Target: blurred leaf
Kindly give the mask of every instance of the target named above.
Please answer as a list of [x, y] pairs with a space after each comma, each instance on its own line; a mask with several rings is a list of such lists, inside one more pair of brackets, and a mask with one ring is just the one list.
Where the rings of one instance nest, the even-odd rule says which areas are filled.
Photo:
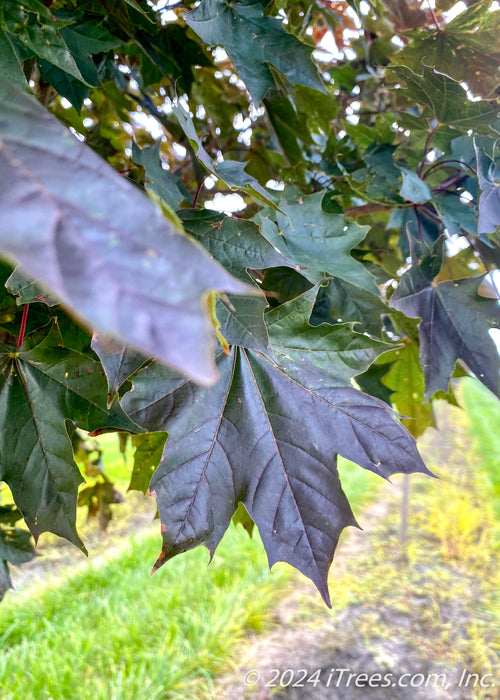
[[482, 148], [475, 146], [479, 186], [480, 190], [480, 195], [478, 209], [478, 233], [494, 233], [500, 225], [500, 182], [495, 181], [495, 174], [500, 175], [500, 173], [496, 173], [494, 161], [486, 155]]
[[68, 99], [79, 113], [84, 101], [89, 95], [89, 86], [99, 87], [101, 83], [96, 66], [91, 55], [109, 51], [122, 43], [120, 39], [114, 37], [100, 25], [92, 22], [84, 22], [60, 29], [60, 34], [72, 55], [85, 83], [49, 60], [39, 60], [39, 67], [42, 79], [50, 83], [59, 93]]
[[419, 351], [417, 343], [406, 343], [403, 348], [395, 350], [393, 354], [395, 359], [381, 382], [392, 390], [391, 400], [399, 414], [403, 416], [401, 421], [415, 438], [420, 437], [428, 427], [435, 427], [434, 413], [431, 403], [424, 403], [424, 393], [425, 389], [424, 376], [419, 361]]
[[240, 502], [238, 505], [237, 509], [232, 518], [232, 521], [235, 526], [239, 524], [248, 532], [250, 538], [252, 538], [255, 524], [254, 523], [243, 504]]
[[139, 148], [134, 141], [132, 145], [132, 157], [135, 163], [144, 167], [145, 175], [145, 188], [154, 192], [169, 206], [173, 209], [178, 209], [188, 194], [184, 188], [181, 179], [163, 168], [161, 164], [160, 151], [160, 142], [157, 142], [154, 146]]
[[496, 49], [500, 26], [500, 12], [492, 7], [491, 0], [480, 0], [473, 4], [444, 26], [433, 30], [427, 28], [420, 30], [407, 32], [406, 37], [412, 40], [409, 45], [395, 55], [393, 61], [398, 65], [403, 64], [418, 72], [422, 63], [447, 75], [457, 82], [466, 82], [472, 92], [483, 97], [491, 96], [500, 83], [500, 50]]
[[25, 304], [35, 302], [41, 302], [49, 306], [56, 306], [60, 301], [42, 284], [29, 278], [20, 265], [16, 267], [5, 283], [5, 287], [13, 294], [17, 297], [17, 304]]
[[12, 585], [9, 569], [9, 565], [19, 565], [27, 562], [33, 559], [36, 555], [31, 540], [31, 536], [28, 531], [15, 527], [15, 523], [22, 518], [22, 514], [13, 506], [0, 506], [0, 602], [5, 593]]
[[212, 287], [235, 293], [252, 293], [252, 289], [233, 279], [198, 247], [171, 227], [147, 198], [76, 139], [35, 101], [0, 80], [0, 102], [4, 117], [0, 125], [0, 171], [8, 175], [8, 187], [1, 188], [0, 199], [3, 212], [0, 234], [0, 247], [19, 261], [33, 277], [41, 279], [66, 303], [102, 330], [118, 334], [126, 341], [164, 360], [202, 382], [213, 382], [216, 377], [212, 356], [214, 342], [209, 319], [206, 314], [204, 296]]
[[[356, 383], [362, 390], [371, 395], [392, 406], [391, 396], [393, 391], [384, 385], [383, 380], [389, 369], [390, 364], [379, 364], [376, 362], [363, 373], [356, 377]], [[382, 362], [389, 357], [389, 352], [381, 357]]]
[[415, 173], [404, 168], [401, 169], [403, 180], [399, 193], [403, 199], [415, 203], [424, 203], [430, 200], [432, 196], [431, 190], [427, 184], [418, 177]]
[[100, 474], [95, 483], [80, 490], [78, 497], [78, 507], [87, 507], [88, 511], [88, 519], [94, 518], [98, 518], [99, 526], [102, 532], [106, 531], [112, 516], [111, 505], [122, 503], [124, 500], [122, 496], [116, 489], [113, 483], [106, 478], [103, 474]]
[[445, 193], [433, 194], [433, 203], [442, 218], [443, 223], [450, 235], [461, 235], [465, 232], [473, 235], [477, 235], [477, 215], [472, 206], [462, 201], [456, 192]]
[[274, 208], [278, 208], [273, 196], [259, 184], [257, 180], [244, 171], [247, 164], [235, 161], [225, 160], [219, 163], [215, 163], [205, 149], [200, 138], [196, 132], [192, 119], [182, 108], [177, 106], [173, 108], [173, 113], [185, 134], [190, 141], [197, 157], [207, 170], [224, 183], [231, 189], [240, 189], [246, 191], [257, 199]]
[[45, 5], [37, 0], [3, 0], [0, 10], [0, 22], [4, 30], [15, 37], [40, 58], [46, 60], [83, 83], [87, 84], [79, 69], [73, 56], [62, 36], [60, 30], [64, 27], [64, 23], [58, 22]]
[[128, 490], [139, 490], [146, 494], [153, 474], [161, 459], [168, 433], [163, 431], [149, 432], [132, 436], [132, 444], [135, 449], [133, 469]]
[[[479, 259], [472, 248], [465, 248], [452, 256], [445, 258], [442, 266], [438, 274], [435, 278], [435, 282], [441, 282], [451, 280], [453, 281], [475, 276], [484, 272]], [[477, 292], [480, 293], [481, 284]]]
[[7, 33], [2, 28], [2, 9], [0, 6], [0, 63], [6, 79], [13, 83], [22, 90], [28, 92], [27, 82], [23, 72], [21, 62], [15, 50], [11, 39]]
[[36, 554], [31, 542], [31, 536], [28, 531], [17, 528], [6, 528], [0, 527], [0, 560], [17, 565], [27, 562], [34, 558]]
[[13, 527], [18, 521], [22, 519], [22, 514], [19, 510], [15, 505], [11, 504], [12, 505], [4, 505], [0, 506], [0, 524], [6, 526]]

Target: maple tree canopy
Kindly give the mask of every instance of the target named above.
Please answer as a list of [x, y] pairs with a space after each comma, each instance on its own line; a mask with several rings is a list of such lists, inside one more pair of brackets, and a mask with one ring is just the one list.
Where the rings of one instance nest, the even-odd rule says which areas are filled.
[[203, 543], [212, 555], [232, 520], [257, 525], [271, 564], [283, 559], [311, 578], [329, 605], [327, 575], [341, 531], [356, 521], [337, 474], [337, 454], [385, 478], [395, 473], [427, 472], [414, 441], [434, 421], [433, 402], [438, 398], [455, 403], [452, 378], [471, 373], [499, 396], [499, 357], [493, 335], [500, 326], [496, 271], [500, 260], [500, 162], [495, 144], [500, 134], [500, 13], [496, 2], [436, 0], [435, 9], [421, 0], [185, 0], [2, 0], [0, 12], [0, 478], [11, 490], [0, 506], [0, 591], [10, 586], [9, 567], [33, 556], [29, 533], [16, 525], [22, 517], [35, 538], [48, 530], [85, 549], [76, 529], [77, 502], [95, 509], [97, 488], [105, 525], [116, 493], [106, 477], [81, 490], [83, 432], [118, 431], [136, 450], [130, 486], [155, 495], [164, 543], [156, 568], [175, 555]]

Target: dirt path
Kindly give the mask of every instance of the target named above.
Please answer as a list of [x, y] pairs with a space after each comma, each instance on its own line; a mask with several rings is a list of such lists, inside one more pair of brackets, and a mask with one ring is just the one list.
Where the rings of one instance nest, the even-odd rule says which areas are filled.
[[[319, 678], [327, 681], [332, 668], [347, 668], [353, 670], [361, 666], [367, 672], [373, 661], [366, 649], [362, 649], [356, 627], [356, 614], [350, 607], [339, 615], [335, 615], [322, 606], [317, 590], [309, 580], [303, 577], [297, 577], [289, 595], [280, 604], [274, 612], [275, 629], [270, 634], [249, 636], [248, 646], [240, 662], [232, 673], [223, 678], [213, 697], [225, 700], [266, 700], [274, 696], [280, 688], [266, 687], [266, 683], [271, 683], [278, 670], [282, 673], [289, 669], [293, 670], [294, 682], [299, 682], [304, 670], [308, 679], [320, 668]], [[386, 490], [384, 497], [371, 504], [364, 512], [361, 519], [364, 530], [350, 528], [344, 532], [336, 554], [330, 577], [331, 595], [335, 599], [335, 579], [342, 577], [350, 563], [364, 557], [368, 557], [377, 531], [377, 524], [387, 517], [390, 507], [396, 508], [402, 490], [397, 486], [392, 491]], [[306, 682], [303, 688], [289, 688], [285, 694], [286, 698], [342, 698], [351, 696], [339, 694], [325, 693], [320, 687]], [[261, 681], [250, 687], [244, 684], [252, 679], [244, 676], [253, 670], [258, 671]], [[283, 678], [284, 683], [288, 681], [289, 671]], [[366, 695], [375, 699], [376, 695]], [[330, 685], [336, 681], [332, 678]]]

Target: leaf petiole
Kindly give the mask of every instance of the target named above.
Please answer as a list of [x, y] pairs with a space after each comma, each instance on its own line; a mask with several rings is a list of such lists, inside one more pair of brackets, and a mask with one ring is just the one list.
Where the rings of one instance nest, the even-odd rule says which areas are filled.
[[17, 341], [16, 348], [19, 349], [23, 345], [26, 329], [27, 320], [29, 308], [29, 304], [28, 303], [24, 305], [23, 310], [20, 329], [19, 334]]

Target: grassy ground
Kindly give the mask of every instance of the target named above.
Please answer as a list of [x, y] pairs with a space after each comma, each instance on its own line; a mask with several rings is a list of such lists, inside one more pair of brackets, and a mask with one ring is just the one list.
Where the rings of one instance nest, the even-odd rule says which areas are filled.
[[[109, 534], [98, 540], [95, 525], [87, 526], [81, 516], [84, 540], [91, 539], [89, 563], [84, 563], [76, 551], [45, 535], [43, 550], [48, 553], [49, 572], [45, 568], [39, 585], [7, 596], [0, 609], [0, 699], [5, 700], [159, 700], [165, 698], [212, 698], [213, 678], [230, 668], [246, 631], [267, 629], [274, 604], [283, 596], [293, 571], [283, 564], [276, 565], [270, 574], [259, 535], [250, 540], [244, 529], [231, 527], [209, 567], [206, 549], [192, 551], [175, 559], [150, 577], [151, 566], [160, 550], [159, 524], [156, 520], [155, 533], [130, 535], [120, 511], [133, 518], [128, 505], [115, 506], [117, 517], [112, 521]], [[355, 509], [367, 498], [379, 480], [347, 461], [340, 466], [345, 489]], [[114, 436], [104, 436], [104, 470], [124, 492], [128, 474]], [[135, 499], [135, 510], [148, 507], [152, 516], [151, 499]], [[78, 562], [76, 574], [68, 560]]]
[[500, 521], [500, 410], [500, 402], [494, 397], [490, 391], [477, 381], [467, 378], [462, 381], [462, 402], [468, 417], [470, 426], [470, 433], [473, 443], [475, 452], [479, 458], [478, 465], [491, 489], [497, 520]]
[[265, 625], [267, 613], [274, 598], [281, 593], [286, 574], [283, 570], [269, 574], [263, 552], [242, 530], [233, 528], [211, 565], [207, 568], [207, 551], [200, 550], [178, 558], [150, 577], [151, 565], [159, 551], [159, 536], [132, 537], [122, 554], [97, 567], [90, 562], [85, 569], [56, 586], [45, 586], [39, 591], [28, 591], [22, 596], [8, 598], [0, 609], [0, 696], [2, 700], [33, 699], [153, 700], [163, 698], [210, 697], [211, 678], [223, 669], [246, 628], [258, 629]]

